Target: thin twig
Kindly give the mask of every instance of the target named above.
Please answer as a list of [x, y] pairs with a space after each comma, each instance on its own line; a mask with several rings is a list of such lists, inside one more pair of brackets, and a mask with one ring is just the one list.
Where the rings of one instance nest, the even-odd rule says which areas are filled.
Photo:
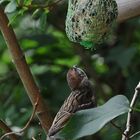
[[130, 140], [131, 139], [137, 135], [140, 134], [140, 131], [137, 132], [130, 136]]
[[32, 139], [32, 140], [36, 140], [33, 136]]
[[38, 105], [39, 98], [38, 96], [36, 103], [35, 103], [33, 111], [30, 118], [26, 124], [20, 131], [16, 132], [11, 132], [5, 133], [2, 137], [1, 135], [0, 139], [1, 140], [10, 135], [17, 134], [24, 132], [28, 127], [33, 119], [34, 116]]
[[124, 133], [126, 136], [123, 135], [122, 138], [122, 140], [129, 140], [130, 138], [129, 137], [131, 129], [131, 120], [133, 111], [132, 107], [133, 108], [136, 102], [138, 95], [140, 91], [140, 81], [135, 89], [135, 92], [131, 102], [130, 105], [130, 107], [127, 118], [126, 129], [124, 132]]
[[127, 137], [126, 133], [125, 135], [121, 127], [117, 125], [112, 121], [110, 121], [111, 124], [120, 131], [121, 134]]
[[[0, 121], [0, 128], [2, 129], [7, 133], [12, 132], [12, 131], [6, 124], [6, 123], [1, 120]], [[18, 140], [18, 138], [15, 134], [11, 134], [13, 135], [10, 135], [10, 139], [13, 140]]]
[[133, 106], [132, 110], [138, 112], [140, 112], [140, 109], [138, 108], [134, 108]]

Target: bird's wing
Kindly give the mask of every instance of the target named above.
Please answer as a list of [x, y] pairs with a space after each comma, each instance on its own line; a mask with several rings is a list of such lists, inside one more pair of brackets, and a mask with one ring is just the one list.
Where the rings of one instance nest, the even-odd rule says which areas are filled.
[[85, 89], [84, 87], [81, 91], [80, 89], [81, 94], [79, 95], [77, 99], [79, 104], [77, 108], [77, 112], [79, 110], [89, 109], [95, 107], [96, 107], [96, 101], [94, 91], [92, 85], [91, 86], [89, 82], [88, 87], [87, 85]]
[[49, 130], [48, 136], [53, 136], [54, 135], [65, 126], [66, 123], [72, 115], [73, 114], [64, 111], [62, 112], [58, 112], [56, 117], [55, 118], [51, 127]]
[[75, 91], [71, 93], [68, 98], [67, 98], [62, 106], [56, 115], [52, 124], [51, 129], [50, 127], [48, 135], [51, 136], [55, 135], [58, 131], [62, 129], [66, 123], [76, 110], [77, 106], [78, 108], [78, 103], [76, 99], [79, 94], [80, 94], [79, 91]]
[[73, 114], [74, 113], [77, 111], [85, 109], [87, 109], [95, 107], [95, 101], [94, 94], [91, 92], [93, 92], [90, 88], [86, 89], [86, 88], [82, 90], [78, 90], [72, 91], [68, 98], [67, 98], [57, 114], [56, 113], [56, 117], [55, 117], [51, 127], [49, 131], [49, 134], [47, 135], [51, 136], [55, 135], [58, 131], [62, 129]]

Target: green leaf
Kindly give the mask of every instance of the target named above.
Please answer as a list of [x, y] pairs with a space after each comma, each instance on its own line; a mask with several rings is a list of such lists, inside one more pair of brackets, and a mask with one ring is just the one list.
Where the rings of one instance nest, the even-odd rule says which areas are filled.
[[9, 3], [8, 4], [5, 9], [6, 14], [7, 13], [10, 13], [15, 11], [17, 7], [17, 4], [15, 0], [13, 0]]
[[32, 4], [32, 0], [24, 0], [24, 5], [28, 6]]
[[66, 66], [71, 67], [74, 65], [79, 63], [80, 59], [78, 56], [74, 56], [73, 58], [69, 59], [63, 58], [59, 58], [54, 61], [56, 64], [64, 66], [62, 65]]
[[47, 7], [44, 9], [46, 14], [48, 14], [50, 12], [48, 7]]
[[6, 63], [4, 64], [11, 63], [11, 58], [8, 50], [5, 50], [3, 53], [1, 58], [2, 62]]
[[8, 26], [12, 24], [18, 16], [23, 15], [25, 11], [29, 10], [25, 7], [22, 8], [22, 9], [17, 12], [15, 12], [14, 16], [11, 18], [8, 24]]
[[0, 4], [1, 4], [6, 1], [8, 0], [0, 0]]
[[10, 20], [8, 24], [8, 26], [12, 24], [15, 20], [17, 17], [18, 15], [19, 17], [19, 12], [16, 12], [12, 18]]
[[123, 95], [119, 95], [112, 98], [106, 103], [103, 105], [96, 108], [90, 109], [85, 110], [77, 112], [70, 120], [66, 126], [58, 133], [57, 132], [56, 137], [61, 138], [73, 140], [73, 139], [77, 139], [81, 137], [93, 134], [100, 130], [102, 127], [113, 119], [129, 111], [129, 103], [128, 99], [124, 96]]
[[38, 8], [33, 12], [32, 17], [33, 18], [35, 19], [39, 17], [41, 13], [41, 9]]
[[3, 62], [0, 62], [0, 75], [1, 75], [5, 74], [8, 70], [8, 66]]
[[79, 43], [87, 49], [90, 49], [94, 47], [94, 46], [93, 42], [87, 41], [83, 41]]
[[140, 112], [140, 109], [138, 108], [132, 108], [132, 110], [139, 112]]
[[35, 75], [40, 74], [41, 74], [47, 71], [49, 69], [47, 67], [42, 65], [43, 66], [33, 65], [32, 67], [32, 71]]
[[41, 15], [40, 20], [40, 27], [43, 32], [45, 32], [47, 27], [47, 14], [45, 12]]

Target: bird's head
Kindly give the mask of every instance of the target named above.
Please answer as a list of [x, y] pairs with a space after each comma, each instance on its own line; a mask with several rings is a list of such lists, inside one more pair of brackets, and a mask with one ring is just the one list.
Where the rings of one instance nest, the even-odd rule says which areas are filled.
[[81, 69], [76, 66], [74, 66], [70, 69], [69, 70], [67, 74], [67, 80], [68, 84], [71, 89], [71, 90], [75, 90], [79, 88], [83, 80], [88, 79], [86, 73]]

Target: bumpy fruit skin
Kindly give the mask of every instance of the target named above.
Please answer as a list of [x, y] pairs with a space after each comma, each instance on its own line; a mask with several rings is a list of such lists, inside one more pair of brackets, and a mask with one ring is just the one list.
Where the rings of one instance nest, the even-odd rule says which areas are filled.
[[74, 113], [80, 110], [92, 108], [96, 106], [95, 96], [94, 94], [93, 87], [87, 77], [84, 71], [77, 67], [74, 67], [70, 69], [67, 74], [67, 81], [69, 86], [72, 91], [68, 98], [67, 98], [62, 106], [56, 115], [53, 122], [48, 134], [50, 140], [55, 137], [54, 135], [62, 129], [70, 118]]
[[89, 44], [93, 42], [95, 43], [99, 43], [106, 38], [106, 34], [107, 34], [110, 28], [110, 27], [116, 18], [117, 18], [118, 12], [117, 4], [115, 0], [69, 0], [68, 6], [68, 10], [66, 20], [66, 33], [69, 39], [73, 42], [78, 42], [82, 44]]

